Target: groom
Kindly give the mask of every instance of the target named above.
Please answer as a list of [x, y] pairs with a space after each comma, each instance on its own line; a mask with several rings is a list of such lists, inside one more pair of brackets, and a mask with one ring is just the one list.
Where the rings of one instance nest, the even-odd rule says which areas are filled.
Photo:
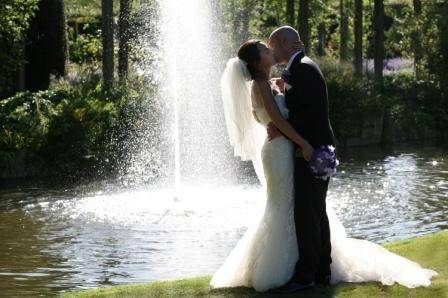
[[[296, 131], [315, 148], [321, 145], [335, 145], [334, 137], [329, 118], [327, 89], [325, 80], [317, 64], [307, 57], [304, 52], [295, 50], [295, 44], [300, 41], [299, 33], [291, 27], [286, 26], [276, 29], [269, 38], [269, 47], [273, 50], [277, 63], [287, 65], [282, 75], [284, 81], [286, 102], [289, 110], [289, 121]], [[331, 249], [329, 224], [326, 212], [326, 197], [329, 179], [323, 180], [312, 176], [308, 168], [308, 161], [304, 159], [298, 147], [295, 153], [295, 169], [294, 173], [295, 187], [295, 208], [294, 213], [299, 255], [299, 259], [295, 267], [295, 273], [287, 284], [278, 290], [287, 293], [314, 286], [316, 284], [328, 284], [331, 276], [330, 266], [331, 262]], [[268, 132], [270, 139], [275, 138], [279, 133], [275, 127], [270, 126]]]

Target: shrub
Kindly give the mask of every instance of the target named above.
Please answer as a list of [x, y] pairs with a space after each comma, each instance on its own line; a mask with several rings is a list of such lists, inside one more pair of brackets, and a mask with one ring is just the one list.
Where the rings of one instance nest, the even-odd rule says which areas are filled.
[[387, 75], [381, 82], [376, 82], [365, 77], [360, 77], [355, 75], [351, 66], [325, 60], [319, 62], [327, 81], [330, 105], [330, 115], [333, 127], [337, 138], [344, 143], [348, 138], [360, 136], [363, 121], [365, 116], [370, 113], [389, 113], [394, 124], [403, 129], [403, 134], [410, 133], [415, 133], [426, 130], [437, 131], [441, 137], [446, 139], [446, 129], [448, 122], [448, 116], [443, 104], [443, 94], [437, 83], [432, 81], [417, 81], [411, 72], [397, 72]]
[[[134, 78], [130, 85], [118, 87], [109, 92], [103, 92], [100, 73], [96, 69], [84, 68], [71, 78], [71, 82], [64, 80], [52, 81], [49, 90], [33, 93], [27, 92], [19, 93], [0, 102], [0, 167], [8, 167], [20, 152], [42, 159], [58, 173], [69, 175], [81, 172], [97, 175], [106, 175], [115, 171], [124, 164], [130, 150], [140, 150], [138, 143], [152, 127], [160, 127], [160, 118], [156, 116], [158, 112], [154, 102], [154, 88], [142, 79]], [[157, 137], [155, 133], [152, 137]]]
[[14, 73], [18, 70], [18, 66], [22, 63], [22, 43], [24, 38], [24, 34], [28, 27], [30, 20], [33, 16], [37, 8], [38, 0], [2, 0], [0, 7], [0, 92], [0, 99], [9, 96], [13, 92], [14, 82]]

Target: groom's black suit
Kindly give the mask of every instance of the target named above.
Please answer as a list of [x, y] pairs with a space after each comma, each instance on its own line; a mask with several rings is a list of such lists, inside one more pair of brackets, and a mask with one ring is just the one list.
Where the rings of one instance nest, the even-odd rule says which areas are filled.
[[[308, 162], [299, 155], [295, 157], [295, 207], [294, 214], [299, 253], [299, 259], [296, 265], [295, 273], [291, 280], [304, 284], [321, 280], [330, 274], [331, 254], [330, 232], [328, 218], [326, 212], [326, 196], [329, 180], [324, 180], [312, 177], [308, 168]], [[335, 144], [333, 132], [329, 119], [327, 87], [323, 76], [318, 66], [301, 52], [295, 58], [289, 70], [291, 74], [289, 84], [293, 87], [286, 91], [286, 101], [289, 111], [289, 121], [296, 131], [316, 149], [319, 145]]]

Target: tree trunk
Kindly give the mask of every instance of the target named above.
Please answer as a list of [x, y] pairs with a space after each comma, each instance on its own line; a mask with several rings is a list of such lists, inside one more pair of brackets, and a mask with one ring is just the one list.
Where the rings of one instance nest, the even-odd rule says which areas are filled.
[[122, 84], [127, 80], [129, 65], [129, 58], [130, 42], [129, 44], [130, 36], [130, 22], [131, 4], [131, 0], [120, 0], [120, 5], [119, 28], [119, 37], [118, 35], [119, 43], [119, 50], [118, 69], [119, 79]]
[[287, 22], [290, 26], [295, 27], [294, 25], [295, 19], [295, 12], [294, 8], [295, 4], [295, 0], [287, 0], [287, 13], [286, 11], [287, 17]]
[[344, 61], [348, 59], [348, 20], [347, 9], [345, 5], [344, 0], [340, 0], [340, 53], [340, 60]]
[[362, 74], [363, 46], [363, 0], [355, 0], [355, 7], [354, 30], [354, 35], [355, 39], [354, 50], [354, 65], [355, 71], [358, 75]]
[[445, 102], [445, 108], [448, 109], [448, 50], [447, 52], [448, 46], [448, 0], [443, 1], [445, 2], [440, 3], [441, 9], [441, 13], [442, 17], [439, 18], [440, 46], [439, 53], [441, 53], [441, 60], [440, 73], [441, 75], [440, 84], [442, 87], [443, 95]]
[[52, 1], [54, 6], [54, 11], [53, 18], [51, 22], [52, 25], [50, 29], [53, 33], [52, 39], [54, 43], [50, 44], [50, 47], [53, 48], [54, 57], [50, 60], [53, 60], [52, 69], [50, 69], [50, 73], [58, 76], [66, 76], [66, 66], [68, 59], [67, 31], [65, 8], [64, 0], [55, 0], [57, 1]]
[[26, 61], [24, 57], [26, 57], [26, 42], [24, 38], [20, 41], [21, 55], [20, 63], [16, 72], [15, 92], [16, 91], [22, 91], [26, 90]]
[[104, 90], [109, 90], [112, 86], [114, 78], [114, 42], [113, 37], [114, 33], [113, 24], [113, 0], [102, 0], [102, 37], [103, 55], [102, 59], [103, 65], [102, 64], [103, 82], [104, 80], [103, 86]]
[[374, 67], [375, 79], [380, 80], [383, 76], [383, 72], [384, 48], [384, 7], [383, 0], [374, 0]]
[[67, 48], [67, 40], [65, 10], [64, 0], [40, 0], [36, 14], [32, 20], [27, 35], [25, 50], [25, 57], [27, 62], [25, 68], [25, 85], [26, 89], [31, 91], [44, 90], [48, 88], [50, 80], [50, 73], [58, 77], [65, 76], [66, 72], [66, 65], [68, 53]]
[[326, 38], [326, 28], [324, 23], [323, 22], [319, 24], [318, 31], [318, 55], [322, 57], [323, 56], [325, 56]]
[[416, 79], [420, 77], [421, 70], [421, 67], [420, 62], [422, 58], [422, 48], [421, 44], [420, 31], [421, 29], [419, 25], [422, 9], [421, 4], [421, 0], [413, 0], [414, 12], [415, 18], [417, 25], [415, 29], [413, 41], [414, 55], [414, 67]]
[[298, 20], [299, 28], [299, 32], [301, 39], [305, 45], [306, 49], [307, 50], [308, 54], [311, 47], [310, 42], [310, 37], [309, 16], [309, 0], [299, 0], [299, 11]]

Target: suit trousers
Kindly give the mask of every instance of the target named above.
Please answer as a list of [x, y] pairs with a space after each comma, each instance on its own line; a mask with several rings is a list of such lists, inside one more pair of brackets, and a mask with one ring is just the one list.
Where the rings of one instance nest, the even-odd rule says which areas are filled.
[[304, 158], [295, 157], [295, 164], [294, 178], [295, 188], [295, 207], [294, 211], [295, 223], [299, 254], [299, 259], [296, 264], [294, 276], [290, 280], [304, 284], [320, 280], [331, 274], [330, 267], [331, 261], [331, 251], [330, 230], [328, 218], [326, 211], [326, 196], [329, 182], [329, 178], [325, 180], [312, 176], [308, 167], [308, 163]]

